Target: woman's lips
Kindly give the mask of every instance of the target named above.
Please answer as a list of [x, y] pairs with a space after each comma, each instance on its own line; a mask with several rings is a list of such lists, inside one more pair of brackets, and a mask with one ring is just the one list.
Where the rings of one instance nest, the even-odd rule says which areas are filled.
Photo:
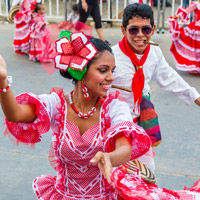
[[107, 90], [106, 91], [110, 89], [111, 88], [111, 84], [102, 84], [103, 89]]

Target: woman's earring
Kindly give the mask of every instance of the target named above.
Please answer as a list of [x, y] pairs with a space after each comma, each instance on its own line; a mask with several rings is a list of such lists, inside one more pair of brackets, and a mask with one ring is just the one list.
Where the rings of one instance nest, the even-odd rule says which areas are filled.
[[87, 102], [89, 99], [89, 95], [87, 87], [85, 86], [83, 82], [82, 83], [82, 89], [84, 96], [84, 97]]

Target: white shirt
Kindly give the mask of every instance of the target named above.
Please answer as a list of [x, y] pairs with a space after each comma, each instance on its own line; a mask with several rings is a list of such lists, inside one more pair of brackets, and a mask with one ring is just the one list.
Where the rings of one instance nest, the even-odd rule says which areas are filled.
[[13, 7], [19, 4], [20, 2], [20, 0], [13, 0], [12, 4], [12, 8]]
[[[149, 54], [146, 61], [143, 66], [143, 70], [145, 78], [145, 82], [143, 92], [144, 95], [148, 95], [150, 91], [150, 84], [151, 80], [156, 81], [159, 86], [163, 89], [173, 94], [183, 100], [187, 103], [191, 103], [195, 101], [200, 95], [197, 91], [181, 78], [175, 70], [169, 66], [164, 57], [160, 48], [156, 46], [151, 46]], [[135, 73], [135, 68], [132, 63], [129, 57], [124, 54], [119, 47], [118, 44], [112, 47], [115, 59], [116, 64], [116, 68], [114, 74], [114, 80], [113, 84], [121, 86], [127, 88], [131, 89], [132, 79]], [[139, 116], [139, 112], [133, 113], [134, 104], [134, 100], [133, 93], [128, 92], [120, 90], [120, 91], [125, 98], [130, 107], [132, 114], [133, 119]]]
[[79, 20], [79, 14], [74, 14], [76, 13], [71, 12], [67, 18], [67, 21], [76, 22]]

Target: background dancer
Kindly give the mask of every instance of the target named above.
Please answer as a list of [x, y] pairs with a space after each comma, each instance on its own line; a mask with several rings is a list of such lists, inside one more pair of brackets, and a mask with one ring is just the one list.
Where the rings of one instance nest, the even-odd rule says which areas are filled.
[[30, 29], [30, 44], [29, 59], [33, 61], [46, 62], [51, 62], [55, 55], [53, 49], [51, 42], [51, 37], [50, 32], [47, 27], [48, 23], [45, 19], [45, 6], [43, 5], [45, 4], [33, 2], [35, 3], [32, 3], [33, 13], [33, 20]]
[[[170, 29], [169, 31], [171, 35], [172, 43], [170, 50], [176, 62], [176, 68], [179, 70], [184, 71], [188, 71], [189, 73], [196, 74], [200, 75], [200, 1], [194, 1], [196, 2], [191, 2], [190, 6], [186, 9], [184, 7], [180, 7], [177, 11], [176, 15], [171, 17], [168, 19], [169, 23]], [[179, 25], [179, 22], [186, 23], [189, 21], [189, 14], [194, 11], [194, 17], [193, 21], [188, 24], [187, 26], [183, 27]]]
[[14, 38], [13, 45], [15, 53], [20, 54], [29, 54], [30, 46], [30, 27], [33, 20], [33, 18], [31, 8], [31, 1], [29, 0], [22, 0], [20, 3], [20, 11], [16, 13], [16, 14], [14, 17], [14, 23], [16, 24], [16, 28]]
[[89, 15], [91, 15], [95, 23], [95, 28], [99, 38], [104, 41], [108, 43], [109, 45], [109, 42], [105, 40], [104, 36], [103, 35], [101, 20], [99, 4], [98, 5], [98, 0], [80, 0], [79, 3], [79, 10], [80, 16], [79, 21], [84, 23], [86, 22]]

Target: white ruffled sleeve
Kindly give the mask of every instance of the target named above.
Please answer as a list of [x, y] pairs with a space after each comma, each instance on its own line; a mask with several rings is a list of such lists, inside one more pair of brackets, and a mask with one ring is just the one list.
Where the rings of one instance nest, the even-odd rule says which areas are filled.
[[107, 114], [105, 114], [105, 125], [106, 129], [104, 137], [106, 151], [113, 151], [115, 148], [115, 140], [120, 137], [122, 136], [126, 136], [132, 146], [132, 153], [131, 160], [139, 157], [144, 154], [150, 149], [151, 143], [149, 136], [145, 133], [144, 129], [138, 126], [137, 124], [133, 123], [129, 107], [127, 103], [117, 100], [119, 99], [115, 99], [109, 104], [109, 108]]
[[8, 134], [12, 141], [18, 144], [19, 143], [21, 142], [27, 144], [34, 144], [40, 141], [41, 139], [41, 135], [49, 131], [51, 126], [51, 122], [56, 111], [56, 106], [59, 102], [60, 100], [57, 94], [53, 92], [54, 93], [52, 93], [48, 95], [47, 94], [41, 95], [38, 96], [32, 93], [24, 93], [16, 97], [17, 102], [20, 104], [34, 104], [36, 107], [36, 113], [37, 117], [35, 121], [31, 123], [21, 123], [11, 122], [6, 119], [7, 131], [6, 129], [5, 133]]

